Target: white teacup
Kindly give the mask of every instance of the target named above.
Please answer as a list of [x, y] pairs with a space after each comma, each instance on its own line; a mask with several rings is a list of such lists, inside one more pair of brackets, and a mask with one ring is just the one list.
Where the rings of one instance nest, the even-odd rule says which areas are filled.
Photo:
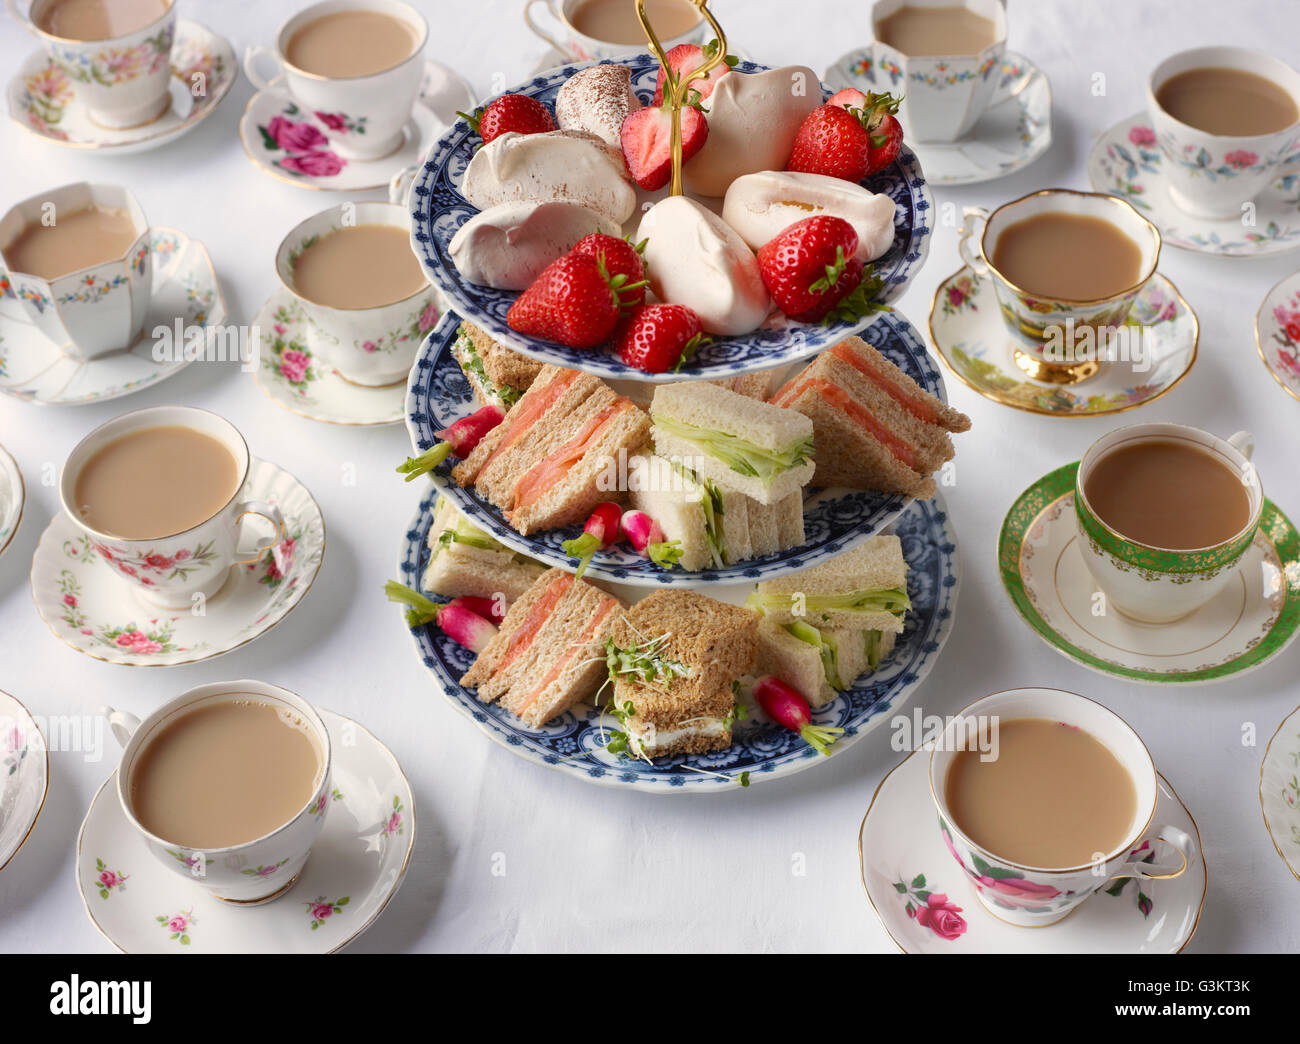
[[[0, 219], [0, 268], [7, 283], [0, 286], [5, 296], [16, 296], [34, 326], [72, 358], [88, 361], [131, 346], [139, 334], [152, 297], [152, 256], [149, 246], [149, 225], [137, 200], [128, 190], [115, 186], [82, 182], [59, 187], [14, 204]], [[137, 236], [123, 257], [71, 272], [52, 280], [16, 270], [4, 254], [27, 225], [57, 222], [58, 216], [93, 205], [127, 211]]]
[[[1146, 623], [1168, 623], [1186, 616], [1217, 596], [1236, 575], [1241, 560], [1251, 545], [1261, 517], [1264, 499], [1260, 478], [1251, 461], [1256, 440], [1248, 433], [1239, 431], [1225, 440], [1194, 427], [1170, 423], [1147, 423], [1121, 427], [1096, 440], [1081, 459], [1076, 477], [1075, 506], [1080, 546], [1085, 564], [1111, 605], [1125, 615]], [[1173, 550], [1146, 545], [1120, 534], [1099, 518], [1085, 497], [1086, 480], [1098, 461], [1122, 446], [1154, 439], [1184, 442], [1214, 456], [1240, 478], [1248, 499], [1249, 517], [1240, 532], [1211, 547], [1192, 550]]]
[[[1021, 688], [993, 694], [972, 703], [949, 721], [930, 757], [930, 787], [944, 841], [973, 886], [980, 902], [995, 916], [1014, 925], [1034, 927], [1055, 923], [1114, 878], [1165, 879], [1180, 876], [1196, 853], [1192, 837], [1177, 827], [1153, 823], [1159, 794], [1156, 769], [1142, 740], [1122, 719], [1098, 703], [1069, 692], [1045, 688]], [[1123, 842], [1086, 865], [1058, 868], [1029, 867], [1015, 863], [976, 844], [957, 827], [946, 802], [946, 778], [954, 757], [961, 749], [970, 749], [968, 740], [981, 726], [1019, 718], [1044, 718], [1082, 728], [1105, 746], [1131, 777], [1136, 793], [1136, 812]], [[1156, 851], [1159, 841], [1173, 851]]]
[[[332, 768], [330, 739], [324, 723], [312, 705], [286, 689], [260, 681], [242, 680], [207, 684], [191, 689], [170, 701], [141, 721], [132, 714], [106, 707], [101, 709], [123, 749], [117, 772], [117, 796], [127, 820], [161, 864], [201, 885], [220, 900], [241, 905], [257, 905], [281, 896], [292, 885], [300, 873], [323, 826], [328, 809]], [[310, 801], [290, 820], [264, 836], [242, 844], [204, 850], [182, 846], [150, 833], [136, 817], [129, 801], [131, 773], [142, 750], [160, 730], [179, 715], [202, 705], [249, 695], [283, 705], [309, 726], [322, 758]]]
[[99, 40], [80, 40], [58, 37], [40, 28], [39, 23], [47, 9], [59, 0], [33, 0], [24, 17], [15, 0], [8, 0], [10, 10], [18, 21], [43, 41], [50, 56], [74, 84], [74, 91], [87, 107], [90, 120], [104, 128], [117, 129], [131, 128], [149, 123], [161, 116], [171, 105], [169, 87], [171, 74], [170, 61], [175, 34], [176, 12], [173, 0], [166, 0], [166, 11], [150, 24], [124, 36]]
[[[428, 35], [427, 22], [416, 9], [398, 0], [326, 0], [303, 9], [287, 20], [277, 32], [274, 47], [249, 47], [242, 63], [249, 80], [260, 89], [266, 89], [282, 75], [290, 95], [301, 108], [308, 136], [318, 131], [339, 155], [362, 160], [380, 159], [401, 147], [423, 75], [423, 51]], [[383, 12], [409, 25], [419, 42], [409, 57], [395, 66], [367, 76], [349, 77], [327, 77], [298, 69], [288, 62], [284, 52], [295, 33], [305, 24], [326, 15], [358, 10]], [[284, 147], [303, 145], [304, 123], [293, 123], [284, 132], [296, 136], [295, 141], [279, 142]], [[272, 75], [264, 76], [256, 69], [259, 59], [272, 59], [278, 67]]]
[[[143, 602], [163, 608], [192, 609], [198, 599], [214, 596], [226, 582], [232, 566], [255, 562], [284, 537], [284, 521], [278, 508], [265, 502], [240, 499], [252, 459], [244, 438], [230, 422], [211, 412], [188, 406], [162, 406], [136, 410], [113, 419], [93, 430], [74, 447], [64, 466], [60, 483], [60, 497], [63, 510], [110, 568]], [[84, 522], [76, 505], [76, 482], [85, 463], [105, 445], [133, 431], [160, 426], [177, 426], [196, 430], [217, 440], [234, 456], [239, 479], [230, 500], [208, 519], [182, 532], [155, 539], [128, 539], [98, 531]], [[259, 516], [271, 524], [272, 535], [246, 550], [239, 548], [245, 517]]]
[[869, 46], [870, 57], [863, 64], [862, 74], [879, 90], [902, 94], [898, 117], [908, 139], [920, 142], [953, 142], [967, 135], [987, 109], [1008, 98], [1019, 80], [1003, 84], [1000, 73], [1007, 38], [1007, 18], [1003, 0], [876, 0], [871, 9], [872, 30], [883, 19], [906, 7], [963, 7], [995, 23], [997, 36], [994, 43], [974, 55], [921, 57], [909, 56], [875, 38]]
[[1281, 165], [1300, 157], [1300, 123], [1269, 134], [1242, 136], [1216, 135], [1188, 126], [1165, 112], [1155, 99], [1159, 89], [1169, 78], [1190, 70], [1207, 67], [1240, 69], [1262, 76], [1287, 92], [1300, 109], [1300, 73], [1281, 60], [1264, 52], [1235, 47], [1211, 46], [1180, 52], [1159, 63], [1149, 76], [1146, 89], [1148, 111], [1156, 139], [1168, 162], [1166, 166], [1170, 197], [1178, 207], [1194, 215], [1213, 219], [1242, 218], [1247, 205], [1261, 190], [1282, 175]]
[[[537, 36], [571, 61], [605, 60], [643, 53], [650, 49], [647, 40], [634, 44], [620, 44], [602, 40], [583, 34], [572, 25], [570, 18], [584, 0], [527, 0], [524, 6], [524, 18], [530, 30]], [[709, 26], [701, 17], [693, 28], [671, 39], [660, 39], [665, 52], [678, 45], [688, 43], [702, 43]], [[535, 20], [533, 10], [535, 6], [543, 6], [556, 27], [550, 33]], [[633, 0], [626, 0], [630, 10], [633, 6]]]
[[320, 212], [295, 226], [280, 243], [276, 256], [276, 271], [286, 289], [293, 294], [309, 322], [308, 339], [311, 351], [348, 381], [363, 386], [383, 386], [406, 380], [422, 339], [440, 318], [436, 291], [427, 281], [422, 288], [406, 298], [391, 304], [367, 308], [337, 308], [313, 302], [299, 294], [294, 284], [294, 266], [301, 251], [318, 237], [348, 225], [377, 224], [409, 229], [409, 218], [405, 207], [395, 203], [373, 202], [351, 202], [340, 204]]

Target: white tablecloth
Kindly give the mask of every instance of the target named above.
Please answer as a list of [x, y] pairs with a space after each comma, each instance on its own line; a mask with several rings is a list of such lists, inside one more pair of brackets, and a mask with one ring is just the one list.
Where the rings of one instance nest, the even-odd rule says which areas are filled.
[[[251, 677], [277, 682], [364, 723], [392, 748], [412, 780], [420, 813], [417, 849], [401, 893], [354, 948], [366, 951], [523, 950], [893, 950], [862, 894], [856, 852], [858, 824], [881, 776], [897, 761], [885, 728], [798, 777], [726, 793], [675, 799], [597, 788], [525, 763], [489, 740], [444, 702], [381, 590], [424, 484], [404, 485], [392, 471], [409, 447], [401, 426], [366, 431], [313, 423], [280, 410], [233, 365], [198, 365], [129, 399], [76, 408], [41, 408], [0, 398], [0, 436], [26, 474], [29, 501], [20, 532], [0, 563], [0, 684], [39, 714], [87, 714], [106, 702], [142, 715], [177, 692], [206, 681]], [[37, 539], [58, 507], [55, 477], [69, 449], [92, 427], [131, 407], [191, 403], [223, 413], [243, 430], [254, 453], [280, 462], [307, 483], [323, 508], [330, 536], [323, 571], [301, 607], [263, 639], [212, 663], [148, 670], [109, 665], [75, 653], [52, 635], [34, 610], [27, 574]], [[1052, 420], [996, 406], [950, 378], [951, 401], [974, 418], [974, 430], [958, 439], [958, 483], [946, 493], [959, 537], [964, 575], [954, 631], [936, 668], [912, 699], [928, 713], [947, 714], [988, 692], [1025, 684], [1061, 686], [1099, 699], [1134, 724], [1200, 824], [1211, 883], [1194, 951], [1296, 951], [1300, 946], [1297, 883], [1274, 851], [1262, 821], [1257, 793], [1263, 743], [1296, 702], [1297, 648], [1240, 682], [1166, 692], [1103, 678], [1061, 658], [1031, 633], [1012, 610], [997, 575], [994, 543], [1009, 502], [1029, 483], [1072, 458], [1118, 419]], [[1142, 107], [1142, 80], [1154, 61], [1175, 50], [1216, 41], [1285, 51], [1300, 34], [1300, 8], [1257, 0], [1225, 8], [1208, 0], [1170, 4], [1012, 0], [1010, 44], [1048, 71], [1054, 93], [1054, 144], [1043, 160], [1000, 182], [935, 193], [941, 211], [928, 262], [898, 308], [922, 331], [936, 282], [957, 268], [956, 227], [942, 223], [943, 203], [995, 205], [1042, 186], [1087, 187], [1083, 163], [1097, 132]], [[253, 169], [237, 141], [237, 122], [252, 90], [242, 78], [219, 111], [193, 134], [158, 151], [120, 158], [47, 147], [8, 121], [1, 127], [0, 209], [43, 188], [87, 178], [130, 185], [154, 222], [179, 228], [207, 243], [236, 323], [247, 323], [274, 287], [273, 249], [290, 225], [342, 197], [294, 189]], [[1248, 427], [1259, 437], [1258, 464], [1270, 496], [1300, 519], [1300, 487], [1292, 438], [1300, 407], [1279, 388], [1255, 355], [1252, 319], [1267, 288], [1300, 264], [1300, 253], [1258, 261], [1208, 258], [1168, 249], [1161, 265], [1200, 315], [1200, 358], [1191, 376], [1169, 396], [1121, 420], [1184, 420], [1224, 434]], [[107, 951], [82, 909], [73, 876], [74, 837], [91, 796], [112, 769], [112, 750], [101, 763], [53, 754], [50, 795], [32, 839], [0, 877], [0, 951]], [[763, 63], [805, 63], [820, 71], [867, 31], [867, 5], [831, 0], [715, 0], [734, 46]], [[430, 56], [458, 68], [483, 95], [527, 76], [543, 49], [522, 25], [520, 0], [413, 0], [431, 19]], [[277, 25], [298, 5], [261, 0], [180, 1], [180, 9], [244, 46], [269, 42]], [[0, 22], [0, 68], [9, 76], [36, 43], [7, 19]], [[1094, 75], [1105, 74], [1105, 94], [1094, 94]]]

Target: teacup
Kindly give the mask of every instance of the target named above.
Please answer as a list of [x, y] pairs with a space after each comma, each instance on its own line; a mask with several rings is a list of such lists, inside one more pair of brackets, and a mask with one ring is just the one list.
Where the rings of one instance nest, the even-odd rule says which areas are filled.
[[301, 251], [320, 236], [349, 225], [379, 224], [408, 229], [409, 220], [405, 207], [396, 203], [374, 202], [348, 202], [331, 207], [299, 223], [284, 237], [276, 253], [276, 271], [285, 288], [293, 295], [308, 320], [308, 342], [314, 354], [346, 380], [362, 386], [383, 386], [406, 380], [421, 341], [439, 319], [436, 290], [427, 281], [422, 289], [398, 302], [369, 308], [341, 308], [328, 306], [304, 298], [294, 287], [294, 268]]
[[[307, 701], [286, 689], [260, 681], [242, 680], [206, 684], [193, 688], [160, 707], [142, 721], [132, 714], [107, 707], [101, 709], [123, 749], [117, 772], [116, 786], [119, 803], [128, 822], [161, 864], [201, 885], [217, 899], [240, 905], [257, 905], [281, 896], [297, 879], [323, 826], [328, 809], [332, 767], [330, 737], [321, 716]], [[268, 834], [245, 843], [206, 850], [184, 847], [157, 836], [145, 828], [132, 810], [130, 796], [132, 772], [141, 754], [158, 731], [179, 716], [201, 705], [247, 694], [282, 705], [310, 728], [322, 761], [311, 799], [292, 818]]]
[[[274, 47], [249, 47], [242, 62], [247, 77], [259, 89], [267, 89], [282, 75], [289, 94], [301, 109], [303, 123], [290, 123], [282, 132], [292, 139], [279, 143], [293, 151], [311, 151], [306, 136], [328, 145], [341, 156], [362, 160], [380, 159], [401, 147], [424, 71], [423, 51], [428, 35], [427, 22], [416, 9], [398, 0], [328, 0], [308, 6], [291, 17], [277, 31]], [[401, 20], [411, 28], [419, 42], [409, 57], [395, 66], [370, 75], [350, 77], [326, 77], [296, 68], [286, 59], [286, 49], [294, 34], [307, 23], [330, 14], [357, 10], [381, 12]], [[262, 76], [256, 65], [263, 57], [273, 60], [278, 68], [271, 76]]]
[[87, 107], [90, 120], [106, 129], [125, 129], [144, 125], [160, 117], [171, 105], [169, 89], [171, 73], [170, 62], [176, 26], [176, 10], [172, 0], [165, 0], [166, 11], [149, 24], [124, 36], [97, 40], [82, 40], [59, 37], [39, 27], [44, 15], [58, 0], [34, 0], [24, 17], [11, 0], [9, 7], [23, 26], [41, 39], [54, 62], [74, 84], [74, 91]]
[[[278, 507], [261, 501], [240, 499], [252, 459], [243, 436], [228, 420], [208, 411], [188, 406], [162, 406], [141, 409], [116, 417], [90, 432], [74, 447], [64, 466], [59, 486], [62, 508], [93, 550], [105, 560], [113, 573], [147, 604], [170, 609], [191, 609], [201, 600], [215, 595], [226, 582], [232, 566], [256, 562], [283, 538], [284, 522]], [[76, 506], [76, 482], [84, 465], [104, 446], [132, 432], [160, 426], [176, 426], [192, 429], [214, 438], [233, 455], [239, 477], [230, 500], [208, 519], [182, 532], [155, 539], [127, 539], [95, 529], [84, 521]], [[245, 517], [259, 516], [272, 524], [273, 534], [245, 551], [239, 546]]]
[[[1098, 357], [1107, 337], [1124, 323], [1138, 295], [1156, 271], [1161, 247], [1161, 232], [1128, 203], [1111, 195], [1059, 188], [1041, 189], [989, 211], [978, 207], [967, 207], [958, 249], [963, 261], [978, 278], [990, 278], [1003, 318], [1019, 345], [1015, 354], [1017, 365], [1035, 379], [1052, 383], [1073, 383], [1095, 374], [1099, 368]], [[1118, 293], [1094, 300], [1046, 299], [1019, 288], [992, 263], [1000, 234], [1011, 224], [1045, 213], [1060, 213], [1099, 218], [1107, 221], [1136, 244], [1142, 254], [1139, 281]], [[1086, 329], [1092, 330], [1091, 338], [1074, 337]]]
[[1159, 63], [1148, 77], [1146, 89], [1147, 106], [1156, 140], [1168, 161], [1166, 168], [1171, 199], [1179, 208], [1191, 214], [1212, 219], [1242, 218], [1249, 203], [1262, 189], [1281, 176], [1282, 165], [1300, 156], [1300, 126], [1296, 125], [1268, 134], [1237, 136], [1212, 134], [1184, 124], [1163, 110], [1155, 97], [1167, 79], [1189, 70], [1208, 67], [1238, 69], [1261, 75], [1286, 91], [1300, 108], [1300, 73], [1281, 60], [1264, 52], [1235, 47], [1211, 46], [1180, 52]]
[[[149, 247], [149, 225], [137, 200], [128, 190], [115, 186], [81, 182], [56, 188], [13, 205], [0, 219], [0, 293], [17, 298], [32, 324], [66, 354], [83, 362], [129, 347], [139, 335], [151, 301], [152, 285], [152, 256]], [[25, 227], [59, 220], [57, 216], [93, 205], [127, 211], [137, 236], [123, 257], [74, 271], [52, 280], [17, 271], [4, 254]]]
[[[1181, 876], [1196, 852], [1191, 836], [1175, 826], [1153, 824], [1159, 794], [1156, 769], [1144, 743], [1122, 719], [1101, 705], [1076, 694], [1050, 688], [1022, 688], [996, 693], [977, 700], [949, 720], [930, 756], [930, 788], [944, 842], [973, 886], [980, 902], [995, 916], [1016, 926], [1042, 927], [1060, 920], [1095, 892], [1116, 878], [1166, 879]], [[1084, 729], [1110, 751], [1133, 780], [1137, 808], [1124, 841], [1088, 864], [1069, 867], [1033, 867], [1020, 865], [976, 844], [956, 825], [945, 796], [947, 775], [956, 754], [969, 747], [968, 739], [981, 724], [994, 728], [999, 720], [1040, 717]], [[1174, 850], [1172, 860], [1154, 850], [1160, 841]]]
[[[527, 0], [524, 6], [524, 18], [529, 29], [537, 36], [571, 61], [607, 60], [646, 52], [649, 48], [648, 40], [632, 44], [622, 44], [601, 40], [582, 33], [572, 25], [570, 18], [584, 0]], [[688, 43], [701, 43], [706, 35], [707, 23], [701, 18], [692, 29], [670, 39], [661, 39], [661, 45], [666, 52], [675, 46]], [[550, 19], [556, 23], [555, 35], [550, 34], [534, 19], [533, 8], [538, 5], [545, 7]], [[632, 0], [628, 0], [628, 7], [632, 8]]]
[[[1080, 460], [1076, 479], [1075, 506], [1080, 546], [1086, 566], [1111, 605], [1125, 615], [1145, 623], [1168, 623], [1186, 616], [1217, 596], [1232, 580], [1258, 529], [1264, 501], [1261, 480], [1251, 461], [1255, 443], [1251, 434], [1239, 431], [1225, 440], [1194, 427], [1170, 423], [1147, 423], [1121, 427], [1096, 440]], [[1125, 444], [1154, 440], [1185, 442], [1216, 457], [1240, 478], [1249, 504], [1248, 522], [1238, 533], [1213, 546], [1192, 550], [1173, 550], [1145, 545], [1117, 532], [1098, 517], [1084, 494], [1087, 478], [1098, 461]]]
[[927, 57], [910, 56], [874, 38], [861, 65], [862, 75], [881, 91], [901, 92], [899, 118], [907, 138], [920, 142], [953, 142], [967, 135], [987, 109], [1007, 99], [1020, 80], [1002, 81], [1001, 68], [1007, 38], [1007, 18], [1003, 0], [878, 0], [871, 8], [872, 31], [881, 20], [906, 7], [961, 6], [995, 23], [996, 40], [977, 54]]

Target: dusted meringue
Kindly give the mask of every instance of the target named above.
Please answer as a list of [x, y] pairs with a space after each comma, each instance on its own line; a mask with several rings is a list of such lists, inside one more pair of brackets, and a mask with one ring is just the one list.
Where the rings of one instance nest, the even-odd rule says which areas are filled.
[[641, 106], [632, 89], [630, 69], [624, 65], [604, 63], [577, 72], [568, 78], [558, 91], [555, 102], [555, 113], [560, 129], [583, 131], [600, 138], [613, 147], [621, 149], [621, 128], [624, 120], [630, 112]]
[[584, 236], [594, 232], [617, 236], [621, 234], [620, 227], [595, 211], [568, 200], [545, 202], [513, 202], [499, 204], [477, 214], [458, 230], [450, 243], [449, 254], [460, 275], [471, 283], [506, 290], [523, 290], [531, 284], [547, 265], [559, 258]]

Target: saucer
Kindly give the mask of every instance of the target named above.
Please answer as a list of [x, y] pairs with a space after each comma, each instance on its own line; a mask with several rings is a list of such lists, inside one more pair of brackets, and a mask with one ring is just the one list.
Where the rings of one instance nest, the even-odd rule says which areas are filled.
[[[954, 143], [918, 143], [908, 139], [908, 144], [916, 153], [931, 185], [973, 184], [1007, 176], [1029, 165], [1047, 151], [1052, 141], [1052, 105], [1050, 84], [1046, 75], [1025, 56], [1008, 51], [1004, 56], [999, 75], [1004, 86], [1015, 83], [1009, 98], [989, 108], [966, 137]], [[859, 49], [845, 54], [826, 70], [823, 80], [834, 88], [851, 87], [867, 92], [879, 89], [870, 76], [869, 50]]]
[[30, 836], [41, 811], [48, 791], [49, 761], [46, 741], [38, 726], [22, 703], [7, 693], [0, 691], [0, 871], [5, 867]]
[[447, 126], [456, 119], [456, 109], [471, 110], [475, 99], [470, 87], [458, 75], [438, 63], [426, 61], [420, 94], [404, 132], [404, 142], [397, 150], [382, 157], [364, 160], [342, 157], [329, 148], [324, 135], [317, 131], [318, 143], [309, 148], [287, 148], [280, 144], [270, 126], [278, 118], [275, 130], [282, 134], [302, 124], [306, 115], [289, 95], [281, 77], [252, 96], [239, 123], [239, 132], [246, 154], [256, 167], [278, 179], [303, 188], [336, 191], [356, 191], [387, 187], [394, 172], [418, 162]]
[[25, 501], [25, 487], [23, 477], [17, 463], [4, 447], [0, 445], [0, 556], [6, 550], [16, 533], [22, 517]]
[[[323, 827], [304, 869], [288, 891], [268, 904], [249, 908], [230, 906], [160, 864], [128, 822], [117, 796], [115, 770], [96, 793], [78, 835], [75, 865], [78, 888], [88, 916], [102, 935], [120, 951], [159, 953], [331, 953], [350, 943], [372, 924], [399, 889], [415, 843], [416, 815], [412, 789], [391, 751], [361, 725], [332, 711], [320, 710], [334, 751], [332, 800]], [[244, 870], [250, 874], [274, 875], [275, 867]]]
[[[858, 842], [860, 869], [865, 894], [889, 936], [904, 953], [1179, 953], [1197, 930], [1208, 882], [1199, 830], [1193, 818], [1168, 781], [1158, 774], [1159, 797], [1154, 820], [1181, 828], [1195, 839], [1195, 851], [1184, 874], [1169, 880], [1116, 879], [1059, 922], [1038, 928], [1011, 925], [986, 910], [948, 849], [939, 830], [930, 791], [928, 751], [910, 754], [882, 780], [861, 823]], [[944, 917], [917, 918], [918, 909], [944, 909]]]
[[66, 356], [55, 343], [37, 331], [21, 312], [5, 278], [0, 272], [0, 393], [44, 405], [76, 405], [106, 400], [133, 393], [176, 374], [192, 361], [181, 356], [157, 361], [153, 358], [154, 341], [150, 333], [157, 325], [172, 328], [179, 318], [187, 326], [218, 327], [226, 318], [225, 299], [204, 244], [172, 229], [152, 228], [150, 246], [154, 254], [152, 301], [138, 338], [128, 349], [84, 363]]
[[1296, 708], [1279, 726], [1268, 743], [1261, 767], [1260, 788], [1261, 807], [1266, 828], [1278, 852], [1295, 876], [1300, 880], [1300, 708]]
[[999, 540], [999, 568], [1009, 596], [1026, 623], [1045, 641], [1063, 655], [1095, 671], [1135, 682], [1169, 685], [1193, 685], [1235, 679], [1276, 657], [1295, 637], [1300, 621], [1300, 536], [1288, 518], [1266, 499], [1258, 533], [1241, 563], [1236, 580], [1206, 605], [1174, 623], [1159, 625], [1136, 622], [1117, 613], [1094, 617], [1092, 598], [1097, 589], [1080, 552], [1074, 509], [1075, 462], [1049, 473], [1020, 495], [1005, 517]]
[[355, 384], [316, 362], [307, 343], [307, 320], [299, 304], [287, 290], [279, 288], [254, 317], [254, 329], [258, 332], [259, 366], [252, 372], [257, 385], [276, 405], [312, 420], [339, 425], [368, 426], [397, 423], [403, 419], [406, 394], [405, 382], [374, 388]]
[[1198, 318], [1170, 280], [1157, 271], [1140, 293], [1124, 326], [1128, 331], [1142, 331], [1143, 350], [1152, 352], [1149, 368], [1141, 371], [1126, 357], [1106, 362], [1095, 376], [1068, 386], [1029, 380], [1013, 358], [1018, 343], [1006, 326], [990, 279], [978, 277], [965, 266], [940, 283], [933, 298], [929, 320], [930, 337], [940, 357], [959, 379], [987, 399], [1030, 412], [1049, 416], [1090, 417], [1127, 411], [1161, 397], [1184, 378], [1196, 360], [1199, 331]]
[[[183, 18], [177, 20], [174, 46], [171, 58], [170, 107], [158, 117], [142, 125], [120, 129], [103, 128], [93, 121], [76, 95], [75, 86], [44, 50], [32, 53], [9, 82], [7, 92], [10, 117], [19, 125], [41, 140], [60, 146], [90, 150], [111, 150], [121, 155], [155, 148], [186, 133], [215, 111], [229, 92], [237, 76], [237, 63], [230, 42], [198, 22]], [[196, 98], [191, 92], [195, 73], [206, 77], [205, 94]]]
[[[160, 608], [141, 600], [98, 554], [89, 541], [62, 512], [55, 515], [39, 541], [31, 571], [31, 586], [37, 609], [55, 636], [77, 651], [97, 659], [132, 666], [163, 666], [204, 661], [249, 643], [275, 626], [302, 600], [318, 573], [325, 549], [325, 531], [320, 509], [310, 493], [293, 475], [274, 464], [254, 459], [241, 495], [280, 507], [288, 537], [254, 563], [234, 566], [224, 588], [206, 600], [204, 615]], [[267, 528], [258, 524], [257, 535], [264, 535]]]
[[1157, 144], [1146, 113], [1138, 113], [1102, 132], [1089, 154], [1087, 166], [1090, 183], [1096, 191], [1109, 193], [1126, 200], [1160, 229], [1164, 244], [1195, 252], [1231, 257], [1256, 257], [1285, 252], [1300, 246], [1300, 173], [1288, 173], [1265, 188], [1254, 200], [1256, 225], [1248, 230], [1238, 218], [1213, 220], [1192, 215], [1178, 208], [1170, 198], [1164, 173], [1167, 159]]
[[1288, 276], [1271, 288], [1256, 315], [1255, 334], [1259, 355], [1274, 378], [1293, 397], [1300, 400], [1300, 271]]

